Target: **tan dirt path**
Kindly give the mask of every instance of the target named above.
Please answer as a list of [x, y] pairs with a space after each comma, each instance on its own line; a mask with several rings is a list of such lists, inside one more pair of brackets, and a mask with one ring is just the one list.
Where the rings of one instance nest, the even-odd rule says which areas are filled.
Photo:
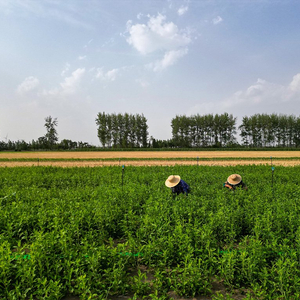
[[[26, 167], [35, 166], [42, 166], [65, 167], [90, 167], [113, 166], [118, 166], [120, 165], [118, 161], [106, 161], [102, 162], [96, 161], [70, 161], [38, 162], [34, 162], [0, 162], [0, 167], [15, 167], [28, 166]], [[163, 166], [186, 165], [197, 165], [197, 162], [195, 160], [191, 161], [145, 161], [139, 160], [141, 161], [121, 161], [121, 165], [123, 164], [127, 166]], [[265, 164], [270, 165], [269, 161], [263, 160], [240, 160], [222, 161], [199, 161], [198, 165], [217, 166], [224, 166], [247, 165], [252, 165], [250, 164], [260, 165]], [[272, 162], [274, 166], [293, 166], [300, 165], [300, 160], [277, 160]]]
[[41, 159], [45, 158], [52, 159], [74, 159], [113, 158], [198, 158], [219, 158], [234, 157], [239, 158], [248, 157], [269, 158], [270, 156], [279, 158], [280, 157], [286, 158], [289, 157], [300, 157], [300, 151], [98, 151], [100, 152], [93, 151], [89, 152], [85, 151], [79, 152], [40, 152], [0, 152], [0, 158], [15, 158], [19, 159], [24, 158], [37, 158]]

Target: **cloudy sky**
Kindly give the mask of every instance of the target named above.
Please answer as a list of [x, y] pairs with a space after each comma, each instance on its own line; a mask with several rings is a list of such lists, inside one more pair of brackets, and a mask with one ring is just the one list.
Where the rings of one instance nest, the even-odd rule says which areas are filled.
[[300, 115], [300, 1], [278, 0], [206, 0], [29, 0], [0, 0], [0, 140], [10, 139], [30, 141], [46, 134], [44, 118], [50, 115], [58, 120], [59, 139], [69, 139], [88, 142], [94, 145], [99, 145], [95, 120], [97, 112], [143, 114], [148, 118], [149, 134], [158, 139], [171, 139], [171, 119], [177, 115], [230, 113], [237, 117], [239, 123], [243, 116], [258, 113], [279, 113]]

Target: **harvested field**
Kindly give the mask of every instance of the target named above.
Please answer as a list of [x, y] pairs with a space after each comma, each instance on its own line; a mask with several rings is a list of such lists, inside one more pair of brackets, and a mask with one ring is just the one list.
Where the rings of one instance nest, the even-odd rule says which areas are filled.
[[196, 158], [227, 158], [231, 157], [238, 158], [247, 158], [251, 157], [264, 158], [270, 158], [270, 156], [280, 158], [287, 158], [300, 157], [300, 151], [110, 151], [88, 152], [83, 152], [0, 152], [0, 158], [17, 159], [25, 158], [24, 159], [32, 158], [41, 159], [45, 158], [50, 159], [102, 159], [135, 158]]
[[[39, 162], [27, 161], [14, 161], [0, 162], [0, 167], [20, 167], [24, 166], [28, 167], [35, 166], [43, 166], [66, 167], [94, 167], [123, 165], [138, 166], [163, 166], [186, 165], [197, 165], [197, 161], [191, 161], [183, 160], [185, 161], [159, 160], [144, 160], [132, 161], [127, 161], [121, 162], [115, 161], [43, 161]], [[199, 161], [198, 165], [215, 166], [226, 166], [247, 165], [251, 165], [253, 164], [258, 165], [269, 164], [269, 162], [265, 160], [220, 160], [216, 161]], [[300, 165], [300, 160], [277, 160], [272, 164], [275, 166], [293, 166]]]
[[[149, 166], [196, 165], [225, 166], [246, 165], [257, 164], [255, 165], [270, 164], [270, 156], [273, 156], [273, 165], [290, 166], [300, 165], [300, 151], [119, 151], [102, 151], [100, 152], [8, 152], [0, 152], [0, 167], [38, 166], [76, 167], [91, 167], [116, 165]], [[199, 157], [199, 161], [197, 163], [197, 157]]]

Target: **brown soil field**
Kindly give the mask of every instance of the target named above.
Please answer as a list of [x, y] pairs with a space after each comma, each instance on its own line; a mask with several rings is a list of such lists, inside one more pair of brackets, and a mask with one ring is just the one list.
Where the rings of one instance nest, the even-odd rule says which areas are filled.
[[[25, 166], [29, 167], [34, 166], [42, 166], [65, 167], [90, 167], [113, 166], [118, 166], [121, 164], [117, 161], [106, 161], [102, 162], [96, 161], [60, 161], [34, 162], [0, 162], [0, 167], [18, 167]], [[138, 161], [127, 161], [121, 162], [122, 165], [131, 166], [163, 166], [186, 165], [197, 165], [197, 162], [195, 160], [191, 161], [169, 161], [171, 160], [163, 161], [146, 161], [140, 160]], [[269, 162], [262, 160], [231, 160], [229, 161], [199, 161], [198, 165], [217, 166], [225, 166], [248, 165], [254, 164], [256, 165], [269, 164]], [[300, 165], [300, 160], [277, 160], [272, 164], [275, 166], [293, 166]]]
[[[113, 151], [99, 152], [0, 152], [0, 158], [17, 159], [59, 159], [118, 159], [121, 161], [44, 161], [32, 161], [26, 162], [14, 161], [0, 162], [0, 167], [33, 166], [48, 166], [73, 167], [86, 167], [107, 166], [118, 165], [122, 164], [136, 166], [148, 166], [185, 165], [197, 165], [196, 158], [216, 158], [220, 159], [233, 158], [237, 160], [198, 161], [198, 165], [211, 165], [219, 166], [259, 164], [270, 164], [270, 160], [243, 160], [243, 158], [270, 158], [270, 156], [277, 159], [272, 161], [274, 165], [291, 166], [300, 165], [300, 160], [296, 159], [290, 160], [280, 160], [280, 158], [293, 158], [300, 157], [300, 151], [121, 151], [119, 152]], [[122, 158], [130, 159], [131, 158], [138, 158], [138, 161], [133, 161], [127, 160], [122, 162]], [[143, 160], [143, 158], [147, 159], [151, 158], [170, 159], [168, 160]], [[192, 158], [189, 160], [169, 160], [173, 158]]]
[[111, 158], [198, 158], [225, 158], [229, 157], [240, 158], [254, 157], [261, 158], [269, 158], [270, 156], [278, 158], [300, 157], [300, 151], [110, 151], [88, 152], [82, 151], [84, 152], [0, 152], [0, 158], [29, 158], [68, 159], [74, 159]]

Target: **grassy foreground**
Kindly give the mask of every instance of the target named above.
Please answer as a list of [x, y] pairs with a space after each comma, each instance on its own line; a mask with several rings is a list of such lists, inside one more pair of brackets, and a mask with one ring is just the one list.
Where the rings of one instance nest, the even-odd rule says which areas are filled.
[[[179, 166], [169, 167], [126, 167], [122, 183], [122, 167], [80, 168], [65, 169], [49, 167], [1, 168], [0, 177], [0, 299], [61, 299], [68, 294], [78, 295], [82, 299], [108, 299], [116, 295], [129, 295], [134, 299], [168, 299], [175, 295], [183, 297], [206, 295], [212, 299], [233, 299], [237, 290], [246, 299], [300, 299], [300, 293], [300, 204], [299, 167], [275, 167], [273, 186], [271, 167], [250, 165], [231, 167]], [[169, 189], [164, 186], [164, 181], [171, 174], [179, 174], [192, 187], [192, 193], [187, 197], [183, 195], [173, 197]], [[231, 173], [240, 173], [250, 190], [231, 192], [222, 188], [222, 184]], [[214, 282], [223, 283], [227, 289], [228, 297], [213, 291]]]

